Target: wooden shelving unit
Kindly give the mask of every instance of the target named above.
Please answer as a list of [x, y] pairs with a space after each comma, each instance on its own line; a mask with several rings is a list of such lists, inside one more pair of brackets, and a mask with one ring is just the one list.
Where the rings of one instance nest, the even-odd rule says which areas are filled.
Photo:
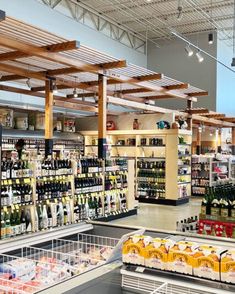
[[[191, 191], [191, 149], [192, 135], [191, 131], [185, 130], [171, 129], [165, 130], [123, 130], [107, 131], [107, 148], [109, 156], [112, 158], [118, 157], [128, 159], [135, 159], [135, 189], [133, 196], [141, 202], [162, 204], [171, 205], [177, 205], [188, 202]], [[164, 178], [160, 178], [159, 175], [153, 167], [149, 169], [156, 173], [156, 177], [152, 186], [154, 188], [151, 195], [146, 194], [144, 198], [140, 196], [139, 189], [140, 186], [138, 176], [139, 167], [139, 162], [152, 162], [156, 165], [160, 162], [164, 162], [164, 167], [165, 173]], [[96, 148], [98, 132], [96, 131], [85, 131], [80, 133], [84, 136], [84, 155], [97, 155], [97, 148]], [[179, 137], [182, 137], [183, 143], [179, 143]], [[155, 141], [155, 145], [151, 143]], [[152, 189], [144, 189], [148, 190]]]

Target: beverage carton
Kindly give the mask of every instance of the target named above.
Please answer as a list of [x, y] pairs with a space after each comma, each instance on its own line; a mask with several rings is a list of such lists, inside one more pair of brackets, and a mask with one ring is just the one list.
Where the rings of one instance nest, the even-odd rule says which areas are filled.
[[171, 245], [169, 249], [168, 257], [167, 270], [177, 272], [180, 273], [193, 275], [192, 255], [193, 253], [199, 245], [197, 243], [193, 242], [184, 241], [180, 241]]
[[157, 238], [153, 238], [145, 248], [145, 266], [147, 267], [159, 269], [164, 270], [168, 269], [167, 268], [168, 251], [170, 246], [172, 242], [171, 240]]
[[220, 280], [220, 258], [221, 254], [224, 250], [223, 248], [214, 246], [204, 245], [200, 245], [194, 253], [193, 256], [193, 275], [196, 276], [214, 280]]
[[235, 284], [235, 249], [230, 249], [222, 254], [221, 257], [221, 281], [224, 282], [231, 283]]
[[129, 263], [137, 265], [143, 265], [145, 264], [144, 259], [145, 247], [148, 245], [152, 238], [147, 236], [139, 235], [134, 235], [130, 237], [123, 243], [122, 254], [122, 259], [124, 263]]

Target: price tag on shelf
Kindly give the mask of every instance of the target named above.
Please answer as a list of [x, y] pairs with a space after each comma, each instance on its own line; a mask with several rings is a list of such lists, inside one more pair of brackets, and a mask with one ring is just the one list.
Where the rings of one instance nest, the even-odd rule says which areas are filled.
[[4, 185], [8, 185], [8, 180], [4, 180], [3, 183]]
[[25, 178], [24, 181], [24, 183], [28, 184], [32, 183], [31, 182], [30, 178]]
[[16, 211], [17, 210], [19, 210], [19, 205], [17, 203], [15, 206]]
[[46, 181], [48, 179], [45, 177], [43, 177], [43, 181]]
[[143, 266], [136, 266], [138, 267], [134, 270], [138, 273], [143, 273], [145, 269]]
[[50, 203], [49, 199], [47, 199], [46, 202], [47, 205], [51, 204]]
[[8, 180], [8, 185], [12, 185], [12, 180]]

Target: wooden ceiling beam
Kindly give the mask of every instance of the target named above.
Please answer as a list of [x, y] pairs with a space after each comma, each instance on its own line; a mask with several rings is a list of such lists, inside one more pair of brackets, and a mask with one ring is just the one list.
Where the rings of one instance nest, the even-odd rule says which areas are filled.
[[188, 93], [189, 98], [190, 97], [195, 96], [197, 97], [202, 96], [208, 96], [208, 92], [206, 91], [202, 91], [204, 92], [200, 92]]
[[141, 86], [153, 91], [158, 92], [162, 92], [163, 94], [167, 94], [176, 98], [185, 99], [191, 99], [188, 95], [177, 93], [172, 92], [165, 89], [161, 87], [147, 81], [143, 81], [120, 74], [114, 72], [110, 70], [105, 70], [95, 65], [89, 64], [80, 60], [70, 57], [68, 57], [59, 53], [53, 52], [49, 52], [46, 49], [14, 39], [10, 37], [1, 35], [0, 38], [0, 45], [28, 54], [29, 52], [35, 56], [58, 63], [62, 64], [66, 66], [76, 67], [76, 68], [85, 72], [89, 72], [99, 74], [101, 73], [114, 80], [116, 80], [122, 83], [128, 83]]
[[224, 121], [231, 122], [235, 123], [235, 117], [225, 117], [221, 119]]
[[205, 124], [212, 125], [219, 125], [219, 126], [224, 128], [225, 127], [235, 127], [235, 123], [228, 122], [212, 118], [199, 115], [193, 114], [192, 117], [194, 123], [194, 120], [205, 123]]
[[225, 114], [215, 113], [202, 113], [201, 115], [206, 117], [217, 118], [215, 119], [225, 118], [226, 115]]
[[[84, 72], [83, 71], [73, 67], [68, 67], [66, 68], [61, 68], [52, 70], [44, 71], [39, 71], [48, 75], [49, 76], [55, 76], [71, 74], [82, 72]], [[126, 65], [126, 61], [124, 60], [119, 60], [115, 62], [111, 62], [96, 64], [96, 65], [101, 67], [105, 69], [119, 68], [127, 66]], [[0, 79], [0, 83], [2, 81], [6, 81], [19, 80], [25, 78], [19, 75], [6, 75], [8, 76], [4, 76]]]
[[[48, 52], [56, 52], [67, 51], [77, 49], [80, 47], [80, 43], [78, 41], [72, 40], [74, 41], [68, 41], [55, 44], [38, 47], [36, 48], [40, 48]], [[0, 54], [0, 62], [5, 61], [11, 60], [15, 60], [21, 58], [25, 58], [29, 57], [34, 56], [33, 52], [32, 51], [24, 52], [20, 51], [16, 50], [18, 51], [14, 51]]]
[[178, 84], [166, 86], [164, 86], [165, 89], [170, 90], [176, 90], [187, 89], [189, 88], [189, 84], [187, 83], [183, 83], [185, 84]]
[[187, 109], [183, 109], [179, 111], [185, 112], [191, 114], [198, 114], [203, 115], [210, 112], [209, 111], [209, 110], [205, 108], [194, 108], [190, 109], [186, 108]]

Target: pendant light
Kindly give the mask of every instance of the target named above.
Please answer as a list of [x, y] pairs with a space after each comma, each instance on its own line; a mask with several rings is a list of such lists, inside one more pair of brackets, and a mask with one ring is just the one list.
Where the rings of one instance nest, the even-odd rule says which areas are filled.
[[214, 39], [213, 33], [209, 33], [208, 36], [208, 42], [211, 46], [212, 43], [213, 45]]

